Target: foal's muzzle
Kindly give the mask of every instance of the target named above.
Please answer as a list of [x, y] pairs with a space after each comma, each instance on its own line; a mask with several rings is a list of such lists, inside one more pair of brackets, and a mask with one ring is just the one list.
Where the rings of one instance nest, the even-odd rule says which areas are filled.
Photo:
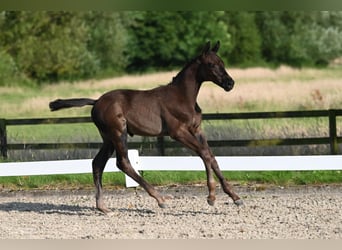
[[235, 81], [234, 83], [234, 81], [231, 77], [227, 77], [223, 82], [222, 85], [223, 89], [228, 92], [229, 91], [233, 89]]

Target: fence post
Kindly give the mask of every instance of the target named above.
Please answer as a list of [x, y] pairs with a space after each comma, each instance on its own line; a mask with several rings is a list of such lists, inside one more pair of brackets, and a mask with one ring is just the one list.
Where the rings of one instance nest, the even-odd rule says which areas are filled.
[[331, 154], [335, 155], [338, 154], [338, 150], [337, 133], [336, 116], [336, 111], [331, 109], [329, 111], [329, 132], [330, 144]]
[[7, 157], [7, 143], [6, 126], [6, 120], [4, 119], [0, 119], [0, 152], [2, 157], [6, 159]]

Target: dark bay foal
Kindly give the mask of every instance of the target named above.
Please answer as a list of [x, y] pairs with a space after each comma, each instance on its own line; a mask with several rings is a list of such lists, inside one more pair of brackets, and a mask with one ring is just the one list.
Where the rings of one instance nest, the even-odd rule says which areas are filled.
[[173, 79], [171, 83], [147, 91], [129, 90], [114, 90], [106, 93], [97, 100], [84, 98], [76, 99], [59, 99], [50, 103], [50, 109], [53, 111], [65, 108], [93, 105], [91, 116], [103, 139], [103, 144], [100, 150], [92, 162], [93, 176], [96, 189], [96, 207], [105, 214], [111, 211], [104, 205], [102, 187], [102, 174], [107, 161], [116, 150], [117, 167], [141, 185], [158, 203], [160, 207], [165, 207], [165, 197], [161, 195], [133, 169], [128, 158], [127, 135], [158, 136], [163, 136], [167, 135], [183, 144], [197, 153], [203, 161], [206, 170], [209, 193], [207, 200], [209, 205], [214, 205], [215, 199], [215, 181], [213, 173], [218, 177], [223, 189], [233, 200], [236, 205], [243, 205], [242, 201], [223, 176], [216, 160], [208, 145], [205, 137], [200, 127], [201, 121], [201, 110], [196, 101], [202, 82], [210, 81], [221, 87], [226, 91], [230, 91], [234, 85], [234, 81], [225, 70], [224, 63], [217, 54], [220, 45], [218, 41], [212, 49], [209, 42], [205, 46], [201, 54], [188, 63]]

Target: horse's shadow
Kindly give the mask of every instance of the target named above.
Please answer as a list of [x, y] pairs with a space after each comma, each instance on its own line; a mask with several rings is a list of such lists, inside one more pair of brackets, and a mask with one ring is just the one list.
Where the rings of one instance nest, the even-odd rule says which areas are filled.
[[86, 206], [72, 205], [54, 204], [50, 203], [28, 202], [10, 202], [6, 203], [0, 204], [0, 211], [9, 212], [15, 211], [18, 212], [33, 212], [41, 214], [53, 214], [74, 215], [90, 215], [94, 214], [95, 210], [95, 208]]
[[[0, 211], [9, 212], [32, 212], [40, 214], [56, 214], [74, 216], [82, 216], [105, 215], [100, 212], [94, 207], [75, 205], [54, 204], [50, 203], [30, 202], [9, 202], [0, 204]], [[224, 212], [212, 211], [198, 211], [187, 210], [175, 211], [171, 208], [166, 208], [159, 211], [156, 211], [152, 209], [140, 208], [114, 208], [113, 212], [137, 214], [139, 216], [153, 217], [161, 213], [168, 216], [173, 216], [177, 217], [186, 215], [190, 215], [195, 216], [203, 214], [208, 215], [208, 214], [215, 215], [224, 215]]]

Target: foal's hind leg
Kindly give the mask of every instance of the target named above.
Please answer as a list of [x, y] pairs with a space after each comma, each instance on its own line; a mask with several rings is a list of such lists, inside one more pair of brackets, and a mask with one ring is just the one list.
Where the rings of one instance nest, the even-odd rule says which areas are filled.
[[154, 188], [154, 187], [147, 182], [139, 175], [136, 172], [132, 166], [128, 158], [127, 137], [127, 131], [126, 129], [121, 133], [114, 133], [116, 134], [115, 139], [113, 142], [115, 146], [117, 159], [117, 167], [134, 180], [148, 192], [150, 196], [151, 196], [157, 200], [159, 207], [164, 208], [165, 206], [165, 198], [158, 193]]
[[105, 140], [98, 154], [95, 157], [92, 163], [93, 173], [93, 178], [96, 190], [96, 208], [103, 212], [103, 213], [107, 213], [111, 212], [104, 204], [103, 198], [102, 183], [102, 175], [106, 164], [108, 160], [111, 156], [113, 154], [114, 148], [111, 142], [105, 142]]

